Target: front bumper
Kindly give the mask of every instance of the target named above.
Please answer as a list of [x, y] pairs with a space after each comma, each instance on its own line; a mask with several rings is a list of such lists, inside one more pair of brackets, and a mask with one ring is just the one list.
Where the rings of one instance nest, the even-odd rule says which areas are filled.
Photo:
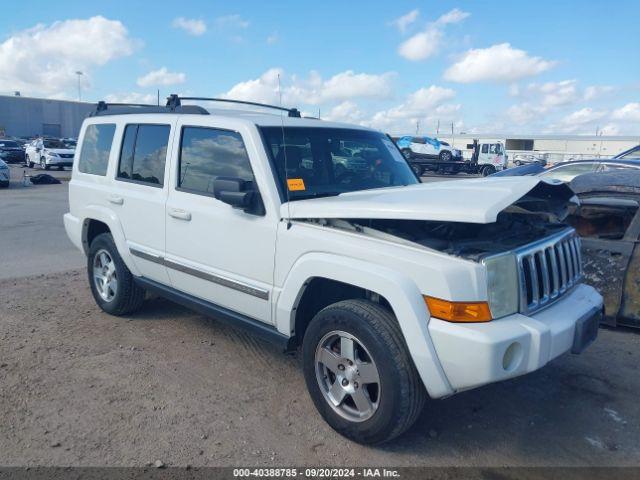
[[44, 158], [47, 165], [58, 166], [64, 166], [71, 167], [73, 163], [73, 158], [53, 157], [49, 156]]
[[515, 314], [486, 323], [454, 323], [432, 318], [428, 327], [436, 352], [449, 383], [456, 392], [522, 375], [539, 369], [551, 360], [568, 351], [578, 353], [584, 349], [597, 334], [597, 321], [603, 309], [603, 299], [592, 287], [580, 284], [553, 305], [528, 317], [521, 314]]

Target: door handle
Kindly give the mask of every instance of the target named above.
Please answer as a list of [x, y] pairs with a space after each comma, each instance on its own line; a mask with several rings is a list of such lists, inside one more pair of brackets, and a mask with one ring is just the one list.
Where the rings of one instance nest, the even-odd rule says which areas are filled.
[[113, 204], [119, 205], [123, 205], [124, 201], [125, 200], [121, 197], [115, 196], [109, 196], [108, 199], [109, 202]]
[[186, 221], [190, 221], [192, 217], [191, 213], [181, 209], [170, 209], [169, 211], [169, 215], [174, 218]]

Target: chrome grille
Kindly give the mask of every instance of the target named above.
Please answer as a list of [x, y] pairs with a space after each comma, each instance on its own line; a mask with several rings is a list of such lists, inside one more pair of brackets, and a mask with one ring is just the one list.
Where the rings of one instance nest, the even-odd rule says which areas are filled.
[[567, 229], [555, 235], [529, 245], [515, 251], [518, 265], [519, 280], [520, 312], [525, 314], [534, 312], [552, 303], [559, 298], [572, 287], [582, 279], [582, 266], [580, 238], [573, 229]]

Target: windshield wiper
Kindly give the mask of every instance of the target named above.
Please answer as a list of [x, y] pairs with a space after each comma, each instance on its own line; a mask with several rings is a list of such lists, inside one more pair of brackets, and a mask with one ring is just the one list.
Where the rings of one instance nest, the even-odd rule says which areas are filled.
[[300, 194], [290, 198], [292, 200], [301, 200], [315, 198], [321, 198], [326, 197], [337, 196], [344, 192], [320, 192], [310, 193], [312, 192], [304, 194]]

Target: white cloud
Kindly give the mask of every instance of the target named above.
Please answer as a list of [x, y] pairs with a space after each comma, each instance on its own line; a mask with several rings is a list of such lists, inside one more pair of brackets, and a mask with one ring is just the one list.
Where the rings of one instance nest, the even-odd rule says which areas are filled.
[[[449, 24], [458, 23], [471, 15], [456, 8], [441, 16], [434, 22], [428, 24], [423, 31], [417, 33], [401, 43], [398, 49], [398, 54], [410, 61], [418, 61], [426, 59], [438, 53], [441, 47], [444, 33], [444, 27]], [[400, 20], [405, 17], [400, 17]]]
[[238, 14], [232, 14], [219, 17], [214, 20], [215, 24], [218, 28], [241, 29], [246, 29], [250, 25], [249, 21], [245, 20]]
[[278, 43], [280, 39], [279, 34], [276, 32], [273, 33], [267, 37], [266, 41], [268, 45], [272, 45]]
[[412, 25], [418, 18], [420, 13], [418, 9], [415, 9], [396, 19], [391, 22], [392, 25], [396, 26], [401, 33], [404, 33], [410, 25]]
[[605, 95], [614, 91], [615, 87], [607, 85], [595, 85], [593, 86], [589, 86], [585, 88], [584, 93], [584, 100], [588, 101], [599, 98]]
[[360, 110], [355, 102], [348, 100], [346, 100], [332, 108], [327, 115], [322, 115], [322, 118], [327, 120], [351, 123], [358, 123], [362, 121], [365, 115]]
[[460, 105], [445, 103], [455, 97], [455, 90], [432, 85], [420, 89], [408, 95], [402, 103], [387, 110], [379, 111], [373, 115], [370, 121], [364, 123], [370, 126], [384, 130], [391, 130], [395, 132], [408, 131], [415, 126], [416, 121], [426, 122], [439, 119], [444, 120], [452, 120], [460, 109]]
[[392, 81], [396, 74], [392, 72], [380, 74], [356, 73], [350, 70], [339, 73], [324, 81], [318, 72], [310, 72], [306, 79], [301, 79], [296, 76], [288, 76], [282, 69], [272, 68], [258, 78], [236, 84], [224, 95], [229, 98], [240, 99], [268, 103], [279, 103], [278, 86], [278, 75], [280, 75], [283, 103], [294, 105], [306, 104], [315, 105], [357, 98], [366, 98], [381, 99], [388, 98], [392, 92]]
[[502, 43], [483, 49], [470, 49], [455, 63], [445, 71], [444, 78], [450, 81], [461, 83], [468, 83], [485, 81], [502, 82], [512, 82], [522, 78], [539, 74], [550, 69], [555, 65], [554, 61], [545, 60], [540, 57], [531, 57], [526, 51], [514, 48], [508, 43]]
[[528, 85], [522, 95], [537, 98], [543, 107], [548, 108], [570, 105], [580, 100], [581, 96], [578, 91], [576, 80], [566, 80], [557, 82], [547, 82], [542, 84], [532, 83]]
[[84, 72], [84, 78], [90, 78], [91, 70], [118, 58], [132, 54], [137, 42], [131, 39], [127, 30], [120, 21], [110, 20], [101, 16], [95, 16], [88, 19], [75, 19], [56, 22], [48, 26], [39, 24], [32, 28], [18, 32], [0, 43], [0, 91], [11, 91], [18, 90], [28, 94], [42, 94], [50, 96], [64, 96], [65, 90], [74, 89], [77, 84], [76, 70]]
[[631, 102], [618, 109], [614, 110], [612, 114], [612, 118], [619, 120], [630, 122], [640, 122], [640, 103], [636, 102]]
[[182, 17], [178, 17], [173, 20], [172, 25], [174, 28], [178, 28], [183, 30], [189, 34], [194, 36], [198, 36], [202, 35], [206, 32], [207, 28], [206, 24], [203, 20], [197, 19], [190, 19]]
[[[106, 95], [104, 99], [107, 103], [122, 103], [145, 104], [150, 104], [154, 105], [157, 104], [157, 95], [149, 94], [145, 94], [137, 92], [131, 92], [127, 93], [117, 93]], [[161, 99], [162, 104], [163, 99]]]
[[[585, 107], [564, 116], [556, 123], [549, 126], [546, 131], [552, 133], [564, 133], [583, 134], [590, 133], [592, 134], [596, 132], [601, 133], [601, 129], [598, 128], [598, 123], [608, 116], [608, 112], [603, 110], [595, 110], [590, 107]], [[607, 131], [611, 132], [618, 129], [613, 125], [607, 125]]]
[[533, 105], [527, 102], [519, 104], [513, 105], [506, 110], [505, 114], [511, 123], [518, 125], [525, 125], [544, 114], [546, 110], [538, 105]]
[[438, 52], [440, 47], [440, 42], [442, 37], [442, 33], [440, 29], [434, 27], [430, 27], [425, 30], [414, 35], [402, 43], [398, 48], [398, 53], [407, 60], [414, 61], [423, 60], [432, 56]]
[[186, 74], [179, 72], [169, 72], [166, 67], [162, 67], [162, 68], [152, 71], [137, 79], [137, 85], [141, 87], [166, 86], [180, 84], [184, 83], [186, 80]]
[[454, 9], [441, 16], [435, 23], [442, 24], [449, 24], [458, 23], [470, 16], [470, 13], [462, 11], [458, 8], [454, 8]]

